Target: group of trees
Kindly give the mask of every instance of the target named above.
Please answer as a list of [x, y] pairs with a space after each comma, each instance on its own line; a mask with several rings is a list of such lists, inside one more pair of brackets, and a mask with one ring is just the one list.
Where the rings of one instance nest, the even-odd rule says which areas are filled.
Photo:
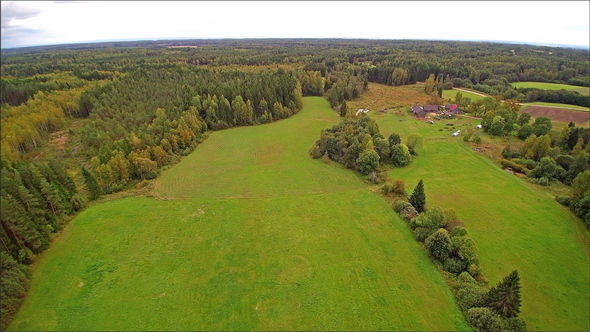
[[532, 102], [536, 101], [554, 103], [559, 103], [583, 106], [584, 107], [590, 107], [590, 96], [581, 95], [578, 91], [570, 91], [562, 89], [560, 90], [546, 90], [534, 88], [517, 88], [520, 98], [520, 101], [527, 102]]
[[[468, 322], [478, 331], [526, 331], [526, 322], [518, 317], [521, 305], [519, 276], [516, 270], [511, 273], [494, 287], [489, 287], [479, 266], [479, 259], [475, 242], [468, 234], [467, 229], [463, 227], [456, 212], [452, 209], [443, 210], [435, 206], [427, 209], [423, 182], [421, 179], [408, 199], [404, 190], [383, 190], [387, 194], [392, 193], [396, 198], [392, 206], [395, 211], [407, 222], [416, 240], [423, 243], [426, 250], [435, 262], [445, 271], [450, 274], [449, 280], [458, 303]], [[395, 179], [396, 187], [404, 187], [403, 181]], [[389, 188], [387, 183], [384, 188]]]
[[2, 298], [1, 305], [1, 328], [5, 328], [7, 323], [16, 312], [24, 298], [28, 287], [30, 275], [27, 265], [33, 262], [36, 256], [49, 246], [51, 235], [61, 229], [70, 215], [84, 208], [85, 204], [85, 197], [78, 191], [75, 183], [71, 176], [66, 172], [58, 161], [53, 160], [48, 163], [14, 161], [14, 163], [3, 161], [0, 176], [2, 185], [1, 190], [1, 205], [0, 216], [1, 224], [0, 233], [2, 269], [0, 281]]
[[401, 143], [401, 137], [393, 132], [387, 139], [380, 133], [377, 123], [372, 118], [362, 115], [357, 118], [346, 117], [338, 124], [322, 131], [320, 138], [311, 149], [310, 153], [313, 158], [325, 157], [340, 163], [348, 168], [357, 170], [364, 175], [374, 174], [382, 164], [392, 164], [396, 166], [404, 166], [410, 163], [413, 157], [421, 147], [422, 137], [416, 133], [409, 136], [405, 144]]
[[515, 136], [524, 140], [516, 150], [509, 144], [502, 150], [503, 165], [526, 174], [535, 184], [548, 185], [551, 180], [557, 180], [571, 187], [571, 193], [569, 197], [558, 197], [559, 202], [570, 207], [590, 228], [590, 187], [587, 180], [590, 170], [590, 128], [576, 127], [574, 123], [570, 123], [559, 132], [551, 131], [552, 125], [551, 120], [546, 117], [537, 117], [531, 126], [530, 115], [526, 113], [521, 113], [516, 121], [520, 128]]
[[94, 174], [103, 192], [117, 191], [131, 180], [155, 178], [159, 168], [190, 152], [200, 142], [205, 139], [207, 131], [269, 122], [288, 117], [301, 109], [302, 105], [301, 87], [293, 73], [280, 70], [261, 71], [256, 74], [232, 71], [215, 71], [183, 66], [176, 66], [172, 68], [152, 68], [138, 70], [113, 83], [86, 91], [81, 97], [80, 108], [88, 110], [92, 122], [80, 129], [81, 142]]

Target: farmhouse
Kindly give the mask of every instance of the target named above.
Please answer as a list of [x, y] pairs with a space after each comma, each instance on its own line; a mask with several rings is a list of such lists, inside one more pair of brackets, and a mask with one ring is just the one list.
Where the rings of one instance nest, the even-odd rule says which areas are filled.
[[417, 118], [425, 118], [426, 114], [426, 111], [421, 107], [417, 105], [413, 105], [411, 110]]
[[437, 105], [426, 105], [423, 107], [424, 111], [429, 112], [438, 112], [439, 106]]
[[463, 113], [461, 109], [459, 108], [457, 104], [447, 104], [446, 106], [445, 104], [445, 108], [448, 112], [452, 112], [454, 114], [458, 114]]

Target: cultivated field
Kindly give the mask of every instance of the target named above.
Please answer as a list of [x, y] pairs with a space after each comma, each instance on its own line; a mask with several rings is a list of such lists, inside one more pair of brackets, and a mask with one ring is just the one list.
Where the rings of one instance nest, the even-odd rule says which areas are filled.
[[590, 112], [586, 111], [579, 111], [560, 108], [555, 108], [544, 106], [529, 106], [520, 111], [520, 113], [528, 113], [534, 118], [541, 116], [545, 116], [550, 118], [554, 121], [566, 123], [573, 122], [577, 125], [586, 124], [587, 126], [590, 119]]
[[[541, 191], [535, 190], [523, 180], [507, 173], [465, 145], [460, 137], [451, 137], [452, 128], [444, 129], [444, 123], [435, 121], [434, 125], [413, 119], [408, 114], [401, 117], [390, 111], [388, 114], [373, 114], [386, 138], [392, 131], [400, 134], [403, 139], [411, 133], [418, 132], [425, 138], [424, 147], [418, 158], [406, 167], [393, 169], [389, 174], [394, 178], [405, 179], [409, 192], [420, 179], [424, 180], [428, 205], [456, 209], [478, 246], [482, 269], [491, 283], [495, 284], [514, 269], [518, 269], [521, 278], [523, 303], [521, 316], [527, 321], [529, 330], [590, 330], [590, 284], [588, 248], [583, 243], [588, 244], [588, 231], [562, 207]], [[463, 129], [478, 124], [477, 120], [464, 117], [460, 120], [452, 120], [456, 129]]]
[[590, 87], [585, 87], [577, 86], [566, 84], [562, 84], [539, 82], [514, 82], [510, 84], [516, 88], [534, 88], [546, 90], [558, 90], [563, 89], [565, 90], [576, 91], [583, 95], [587, 96], [590, 95]]
[[307, 151], [319, 136], [320, 130], [338, 122], [338, 118], [322, 98], [304, 98], [304, 110], [291, 118], [263, 126], [232, 129], [214, 133], [190, 155], [158, 179], [156, 194], [166, 199], [128, 198], [115, 200], [90, 207], [78, 216], [36, 264], [30, 295], [8, 329], [14, 330], [464, 330], [468, 328], [444, 280], [401, 221], [383, 199], [369, 190], [356, 174], [335, 164], [309, 158]]

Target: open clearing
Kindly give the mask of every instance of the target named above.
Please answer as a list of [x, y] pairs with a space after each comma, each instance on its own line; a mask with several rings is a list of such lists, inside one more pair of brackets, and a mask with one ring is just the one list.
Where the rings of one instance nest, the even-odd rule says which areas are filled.
[[401, 221], [383, 199], [369, 190], [356, 174], [335, 164], [310, 159], [307, 152], [322, 130], [338, 122], [338, 117], [322, 98], [304, 98], [304, 110], [292, 117], [273, 124], [215, 132], [189, 156], [163, 174], [157, 184], [156, 194], [167, 199], [139, 198], [117, 199], [90, 207], [77, 217], [36, 264], [30, 294], [9, 328], [15, 330], [469, 330], [442, 277]]
[[362, 108], [367, 108], [372, 111], [376, 111], [380, 109], [387, 109], [401, 107], [405, 107], [417, 103], [421, 105], [427, 104], [429, 97], [423, 93], [424, 85], [417, 84], [401, 86], [391, 89], [392, 87], [387, 85], [375, 83], [369, 83], [368, 87], [368, 91], [364, 93], [362, 99], [353, 100], [347, 102], [349, 109], [355, 110]]
[[566, 84], [549, 83], [541, 82], [514, 82], [510, 84], [516, 88], [534, 88], [546, 90], [558, 90], [562, 89], [572, 91], [576, 91], [583, 95], [587, 96], [590, 95], [590, 87], [577, 86]]
[[573, 122], [577, 125], [581, 124], [586, 123], [590, 120], [590, 112], [586, 111], [579, 111], [560, 108], [555, 108], [544, 106], [529, 106], [519, 112], [522, 113], [528, 113], [534, 118], [541, 116], [545, 116], [550, 118], [554, 121], [566, 123]]
[[590, 270], [589, 259], [582, 243], [588, 236], [588, 232], [581, 222], [567, 214], [565, 210], [550, 197], [533, 189], [525, 181], [502, 170], [487, 159], [479, 155], [462, 142], [462, 137], [451, 137], [452, 131], [473, 126], [480, 121], [464, 117], [460, 120], [452, 120], [455, 128], [445, 127], [443, 122], [437, 122], [433, 125], [414, 119], [410, 116], [390, 112], [386, 114], [372, 114], [386, 138], [392, 131], [400, 134], [404, 140], [410, 133], [419, 132], [425, 139], [423, 147], [418, 158], [406, 167], [392, 169], [390, 177], [405, 179], [407, 191], [411, 191], [420, 179], [424, 180], [427, 204], [456, 210], [478, 246], [482, 269], [491, 283], [495, 284], [514, 269], [518, 269], [521, 278], [523, 303], [521, 315], [527, 322], [529, 330], [590, 330]]

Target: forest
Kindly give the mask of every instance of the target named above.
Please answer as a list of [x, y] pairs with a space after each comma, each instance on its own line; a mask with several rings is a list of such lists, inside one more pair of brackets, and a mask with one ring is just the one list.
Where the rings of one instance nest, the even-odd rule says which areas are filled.
[[[440, 88], [465, 87], [521, 102], [538, 101], [566, 103], [589, 107], [590, 98], [573, 91], [514, 88], [509, 83], [523, 81], [548, 82], [590, 86], [588, 52], [574, 49], [491, 43], [418, 41], [288, 39], [259, 39], [255, 40], [190, 40], [80, 44], [3, 50], [1, 57], [1, 150], [2, 208], [1, 212], [2, 296], [2, 329], [6, 326], [26, 295], [30, 276], [28, 267], [75, 214], [100, 196], [136, 187], [158, 176], [162, 169], [177, 162], [205, 140], [210, 132], [240, 126], [252, 126], [286, 119], [302, 109], [302, 96], [324, 96], [332, 107], [347, 116], [346, 102], [361, 97], [370, 82], [396, 86], [431, 80]], [[396, 137], [384, 138], [370, 122], [366, 129], [357, 131], [357, 122], [341, 123], [343, 135], [332, 137], [328, 128], [315, 152], [316, 159], [325, 155], [367, 175], [379, 168], [379, 160], [401, 166], [412, 161], [414, 142], [400, 143]], [[543, 163], [543, 158], [550, 154], [558, 170], [538, 178], [556, 177], [570, 186], [587, 167], [588, 130], [569, 126], [559, 139], [551, 141], [546, 155], [530, 157], [529, 152], [516, 153], [508, 148], [506, 158], [526, 157], [532, 169]], [[516, 114], [498, 108], [483, 114], [485, 131], [492, 130], [498, 115], [517, 124]], [[588, 189], [579, 184], [577, 197], [562, 199], [576, 208], [588, 201]], [[51, 147], [57, 133], [75, 144], [56, 149]], [[580, 216], [587, 219], [590, 214], [581, 208]], [[548, 151], [561, 146], [565, 152]]]

